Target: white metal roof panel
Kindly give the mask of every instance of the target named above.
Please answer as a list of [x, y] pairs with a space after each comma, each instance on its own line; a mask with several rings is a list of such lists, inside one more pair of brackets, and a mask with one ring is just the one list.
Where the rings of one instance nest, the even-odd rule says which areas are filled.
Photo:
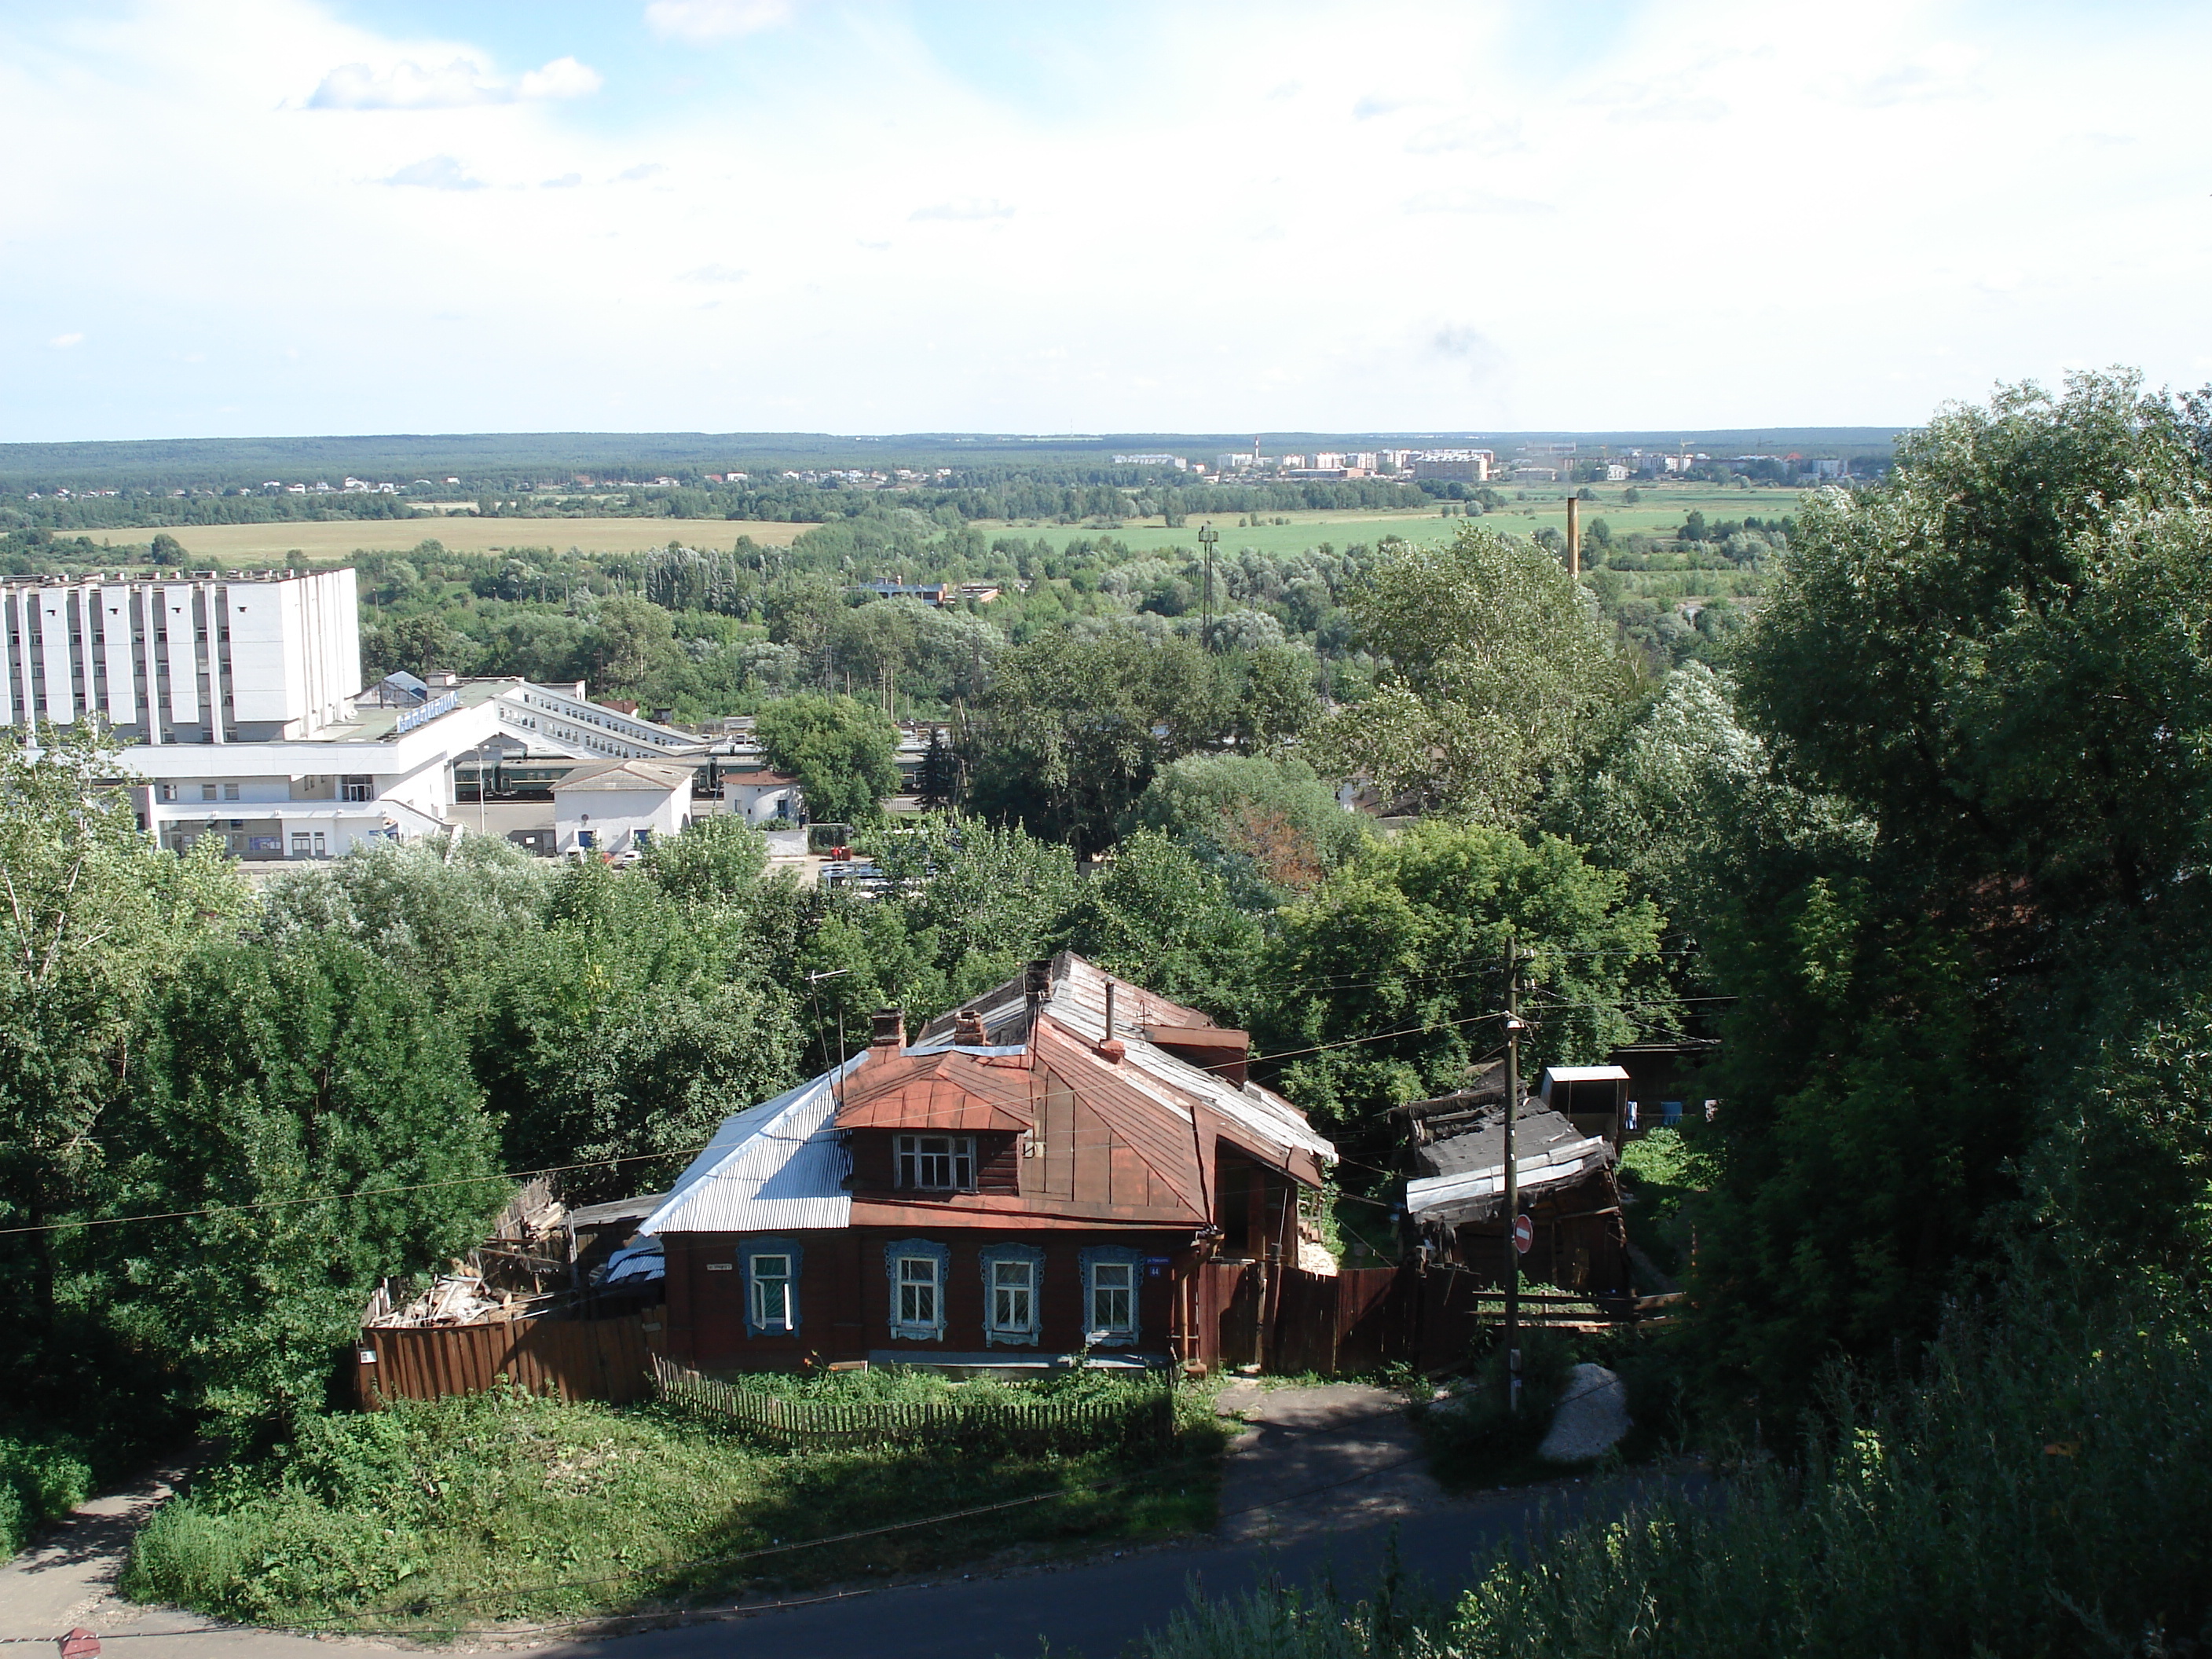
[[1546, 1082], [1623, 1081], [1628, 1079], [1630, 1074], [1622, 1067], [1613, 1065], [1589, 1066], [1566, 1066], [1547, 1067], [1543, 1075]]
[[[1427, 1212], [1444, 1206], [1503, 1194], [1504, 1169], [1502, 1163], [1484, 1169], [1409, 1180], [1406, 1190], [1407, 1210], [1417, 1220]], [[1574, 1180], [1587, 1172], [1592, 1155], [1602, 1153], [1607, 1144], [1601, 1136], [1566, 1144], [1530, 1157], [1516, 1159], [1517, 1186], [1522, 1190]]]
[[725, 1121], [709, 1143], [670, 1190], [669, 1197], [639, 1228], [647, 1236], [673, 1232], [750, 1232], [843, 1228], [850, 1224], [851, 1200], [844, 1183], [851, 1170], [850, 1155], [835, 1127], [836, 1084], [867, 1056], [866, 1049], [840, 1067]]

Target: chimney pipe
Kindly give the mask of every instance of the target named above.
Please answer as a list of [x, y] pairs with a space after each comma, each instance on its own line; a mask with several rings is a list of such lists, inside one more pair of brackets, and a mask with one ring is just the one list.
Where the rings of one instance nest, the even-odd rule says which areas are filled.
[[872, 1015], [872, 1048], [896, 1057], [903, 1049], [903, 1029], [902, 1009], [896, 1005], [877, 1009]]
[[1106, 981], [1105, 998], [1104, 1040], [1110, 1042], [1115, 1037], [1115, 1011], [1116, 983], [1109, 977]]
[[1566, 504], [1566, 542], [1570, 577], [1579, 580], [1580, 556], [1579, 497], [1571, 494]]

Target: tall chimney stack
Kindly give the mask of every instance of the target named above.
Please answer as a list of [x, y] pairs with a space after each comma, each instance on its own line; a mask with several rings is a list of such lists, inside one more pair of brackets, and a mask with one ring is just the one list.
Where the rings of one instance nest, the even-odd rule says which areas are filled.
[[872, 1051], [889, 1058], [896, 1058], [903, 1050], [903, 1027], [902, 1009], [896, 1005], [876, 1010], [872, 1016]]

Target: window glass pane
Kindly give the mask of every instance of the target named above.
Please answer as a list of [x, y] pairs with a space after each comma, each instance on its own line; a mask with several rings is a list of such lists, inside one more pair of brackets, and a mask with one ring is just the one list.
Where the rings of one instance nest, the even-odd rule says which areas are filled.
[[993, 1329], [1026, 1334], [1033, 1328], [1034, 1263], [1024, 1261], [994, 1262], [992, 1269], [992, 1301], [990, 1318]]
[[937, 1262], [931, 1257], [902, 1257], [899, 1261], [900, 1299], [898, 1319], [902, 1325], [933, 1325], [936, 1322]]
[[1133, 1328], [1133, 1268], [1127, 1263], [1097, 1263], [1092, 1268], [1091, 1328], [1097, 1330], [1125, 1331]]

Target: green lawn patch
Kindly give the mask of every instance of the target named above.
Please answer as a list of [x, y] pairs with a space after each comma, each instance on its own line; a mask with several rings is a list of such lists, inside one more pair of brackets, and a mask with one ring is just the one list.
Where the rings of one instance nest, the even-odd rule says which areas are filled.
[[[1176, 1440], [1168, 1447], [1025, 1455], [914, 1446], [805, 1453], [751, 1443], [723, 1425], [670, 1407], [568, 1405], [508, 1391], [318, 1419], [267, 1459], [212, 1471], [142, 1532], [125, 1580], [126, 1593], [234, 1619], [301, 1628], [399, 1632], [428, 1637], [486, 1626], [668, 1610], [860, 1578], [937, 1570], [1012, 1551], [1033, 1557], [1111, 1541], [1161, 1539], [1212, 1524], [1223, 1432], [1196, 1396], [1179, 1408]], [[865, 1398], [951, 1397], [1012, 1387], [872, 1374], [776, 1382], [793, 1393]], [[1024, 1498], [1044, 1500], [961, 1517], [954, 1512]], [[927, 1519], [930, 1523], [836, 1541], [840, 1535]], [[1159, 1385], [1081, 1381], [1085, 1390]]]

